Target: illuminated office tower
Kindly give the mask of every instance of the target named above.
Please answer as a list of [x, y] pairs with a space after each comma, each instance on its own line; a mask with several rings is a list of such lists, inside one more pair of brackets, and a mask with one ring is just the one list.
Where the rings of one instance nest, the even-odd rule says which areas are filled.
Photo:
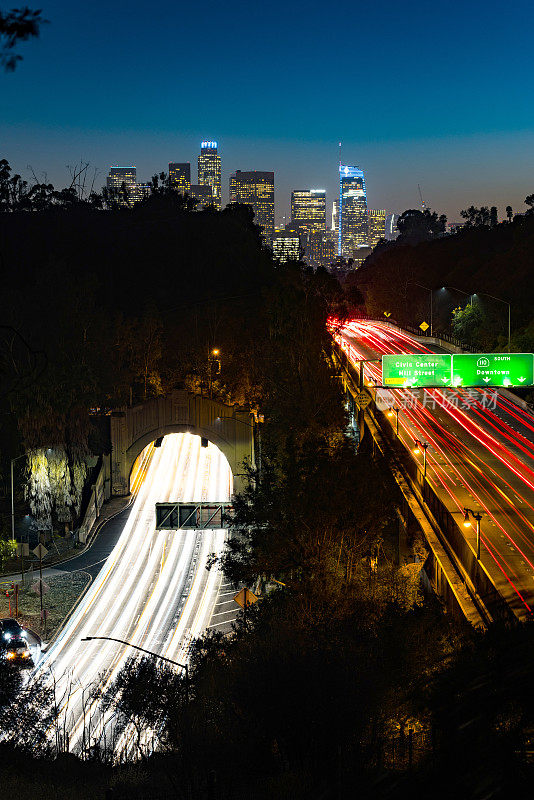
[[136, 166], [130, 166], [128, 167], [111, 167], [106, 180], [106, 185], [109, 192], [113, 195], [120, 191], [124, 184], [127, 194], [127, 199], [123, 198], [119, 199], [120, 205], [130, 205], [140, 199], [138, 196], [136, 174]]
[[377, 210], [369, 209], [368, 212], [369, 238], [369, 246], [373, 249], [381, 239], [385, 239], [386, 217], [386, 210]]
[[191, 196], [197, 199], [200, 205], [204, 208], [211, 205], [214, 205], [214, 199], [212, 193], [212, 188], [207, 185], [191, 185]]
[[238, 170], [230, 176], [230, 201], [250, 205], [253, 209], [255, 216], [254, 222], [261, 227], [264, 237], [270, 239], [274, 232], [274, 172], [249, 171], [245, 172]]
[[182, 194], [191, 194], [191, 166], [189, 162], [181, 163], [171, 162], [169, 165], [169, 179], [171, 187]]
[[198, 184], [202, 186], [207, 186], [211, 187], [212, 195], [212, 202], [219, 211], [221, 208], [221, 159], [218, 153], [218, 146], [216, 141], [203, 141], [201, 144], [201, 152], [198, 158]]
[[352, 257], [354, 249], [359, 246], [368, 244], [368, 221], [364, 173], [357, 166], [339, 165], [340, 187], [338, 233], [338, 255], [348, 258]]
[[300, 238], [297, 230], [288, 230], [279, 232], [273, 234], [272, 241], [273, 257], [281, 263], [289, 261], [300, 261]]
[[316, 268], [322, 266], [328, 266], [334, 261], [337, 249], [337, 240], [335, 243], [330, 230], [311, 233], [307, 238], [304, 255], [304, 259], [308, 265]]
[[397, 226], [397, 222], [399, 218], [398, 214], [393, 213], [386, 216], [386, 221], [385, 232], [385, 236], [387, 240], [395, 240], [399, 234]]
[[308, 189], [304, 190], [294, 190], [291, 195], [291, 218], [292, 224], [300, 229], [304, 229], [309, 233], [325, 231], [326, 227], [326, 192], [323, 190]]
[[332, 219], [331, 230], [338, 232], [338, 222], [339, 204], [339, 200], [334, 200], [332, 207]]

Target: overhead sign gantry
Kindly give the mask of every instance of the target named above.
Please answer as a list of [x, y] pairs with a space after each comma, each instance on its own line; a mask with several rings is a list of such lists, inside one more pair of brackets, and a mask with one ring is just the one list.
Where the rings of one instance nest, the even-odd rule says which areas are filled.
[[484, 353], [470, 354], [395, 354], [382, 356], [382, 382], [384, 387], [412, 388], [439, 387], [487, 387], [491, 388], [534, 385], [534, 353]]

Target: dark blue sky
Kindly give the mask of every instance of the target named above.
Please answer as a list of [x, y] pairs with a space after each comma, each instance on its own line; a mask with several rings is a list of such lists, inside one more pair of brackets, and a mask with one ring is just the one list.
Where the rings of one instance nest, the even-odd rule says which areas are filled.
[[[165, 0], [85, 3], [42, 0], [43, 14], [50, 20], [39, 40], [20, 46], [24, 59], [14, 74], [0, 73], [0, 155], [27, 177], [27, 164], [59, 186], [68, 182], [66, 165], [84, 159], [99, 169], [97, 184], [102, 186], [109, 164], [136, 164], [140, 180], [166, 167], [169, 161], [192, 161], [194, 180], [200, 139], [218, 139], [223, 166], [223, 199], [227, 200], [228, 176], [235, 169], [275, 170], [278, 215], [287, 212], [291, 188], [327, 188], [330, 203], [336, 192], [338, 141], [343, 141], [343, 161], [365, 169], [369, 206], [399, 211], [418, 205], [418, 182], [429, 205], [456, 220], [460, 209], [470, 204], [497, 204], [502, 215], [507, 202], [523, 211], [522, 199], [534, 190], [534, 107], [532, 87], [532, 39], [534, 8], [530, 1], [444, 2], [315, 3], [274, 0], [270, 3], [210, 2], [184, 4]], [[3, 9], [16, 2], [0, 0]]]

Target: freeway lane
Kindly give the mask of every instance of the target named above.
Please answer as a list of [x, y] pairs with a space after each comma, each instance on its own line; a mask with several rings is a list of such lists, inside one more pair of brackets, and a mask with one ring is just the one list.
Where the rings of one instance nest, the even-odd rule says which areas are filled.
[[82, 637], [98, 635], [116, 637], [182, 662], [186, 660], [189, 642], [204, 631], [210, 622], [221, 579], [220, 573], [204, 569], [210, 552], [220, 553], [224, 543], [223, 530], [155, 532], [155, 502], [170, 500], [228, 500], [231, 494], [231, 475], [227, 461], [216, 447], [200, 448], [200, 438], [189, 434], [172, 434], [164, 438], [161, 448], [154, 448], [144, 477], [119, 540], [70, 620], [39, 665], [38, 673], [51, 673], [56, 682], [56, 694], [63, 713], [71, 750], [79, 751], [105, 736], [107, 742], [116, 741], [119, 750], [128, 746], [128, 731], [119, 731], [101, 709], [100, 703], [91, 699], [92, 689], [108, 687], [133, 650], [112, 642], [81, 642]]
[[[427, 458], [427, 478], [438, 496], [453, 514], [472, 549], [476, 550], [475, 527], [463, 528], [463, 507], [482, 512], [481, 560], [499, 591], [520, 618], [530, 617], [534, 608], [534, 416], [505, 395], [477, 389], [403, 389], [386, 391], [401, 410], [399, 417], [399, 435], [406, 447], [412, 449], [416, 438], [428, 443]], [[351, 359], [372, 358], [387, 353], [419, 353], [438, 352], [439, 348], [430, 349], [409, 335], [381, 323], [359, 320], [351, 323], [340, 331], [341, 343]], [[365, 366], [366, 382], [381, 382], [381, 365], [377, 363]]]

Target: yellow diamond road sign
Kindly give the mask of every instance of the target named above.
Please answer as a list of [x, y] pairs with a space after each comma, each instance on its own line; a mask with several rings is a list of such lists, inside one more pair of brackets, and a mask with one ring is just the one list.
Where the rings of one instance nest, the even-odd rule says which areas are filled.
[[355, 401], [359, 408], [365, 409], [372, 399], [368, 393], [364, 392], [359, 392], [355, 397]]
[[426, 321], [424, 321], [419, 325], [420, 329], [424, 332], [430, 327]]
[[233, 600], [243, 609], [257, 602], [259, 598], [251, 591], [247, 588], [243, 588], [234, 596]]

